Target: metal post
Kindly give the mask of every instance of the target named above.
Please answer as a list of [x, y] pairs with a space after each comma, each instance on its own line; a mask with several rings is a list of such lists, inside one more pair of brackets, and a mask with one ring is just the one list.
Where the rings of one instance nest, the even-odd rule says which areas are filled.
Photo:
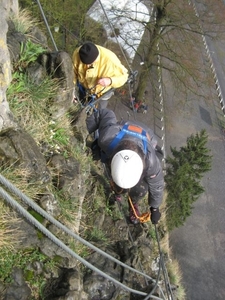
[[48, 31], [53, 44], [56, 51], [58, 51], [58, 49], [56, 45], [52, 34], [46, 18], [43, 11], [42, 7], [39, 0], [35, 0], [37, 3], [41, 12], [42, 16]]

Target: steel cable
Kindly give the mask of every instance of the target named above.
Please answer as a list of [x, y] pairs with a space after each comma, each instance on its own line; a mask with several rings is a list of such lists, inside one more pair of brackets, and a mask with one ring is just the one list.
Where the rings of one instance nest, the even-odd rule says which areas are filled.
[[113, 27], [110, 21], [104, 8], [101, 1], [99, 0], [98, 1], [102, 9], [104, 14], [111, 29], [113, 33], [117, 43], [121, 51], [121, 52], [123, 55], [128, 67], [131, 72], [132, 73], [133, 73], [132, 69], [129, 63], [123, 50], [117, 38], [117, 36]]
[[10, 191], [16, 195], [28, 205], [50, 222], [65, 232], [80, 242], [95, 251], [111, 260], [120, 265], [149, 279], [154, 282], [155, 282], [155, 280], [149, 276], [127, 265], [113, 257], [108, 254], [90, 243], [82, 238], [81, 237], [70, 230], [65, 226], [50, 215], [38, 205], [31, 199], [24, 194], [11, 183], [3, 176], [0, 173], [0, 182], [10, 190]]
[[47, 19], [46, 18], [43, 10], [39, 0], [34, 0], [38, 5], [42, 16], [45, 24], [48, 31], [53, 44], [56, 51], [58, 51], [58, 49], [55, 42], [49, 26], [48, 23]]
[[[105, 278], [113, 282], [117, 285], [130, 292], [141, 295], [145, 296], [147, 294], [146, 293], [135, 290], [126, 286], [120, 282], [103, 272], [91, 264], [71, 250], [71, 249], [62, 242], [48, 230], [40, 223], [30, 214], [19, 204], [2, 188], [0, 188], [0, 194], [3, 198], [4, 199], [24, 217], [39, 230], [43, 233], [53, 242], [58, 246], [85, 265], [87, 267], [99, 274]], [[161, 300], [160, 298], [156, 297], [154, 298], [157, 299]]]

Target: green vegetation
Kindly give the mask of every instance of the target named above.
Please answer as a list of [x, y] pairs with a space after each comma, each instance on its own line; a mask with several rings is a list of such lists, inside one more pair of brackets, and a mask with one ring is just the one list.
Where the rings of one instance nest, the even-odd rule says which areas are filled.
[[42, 193], [43, 191], [43, 187], [39, 184], [30, 180], [29, 181], [30, 175], [27, 169], [19, 168], [18, 169], [16, 163], [14, 167], [14, 165], [7, 166], [2, 166], [0, 169], [0, 173], [17, 187], [21, 192], [26, 194], [29, 198], [36, 199], [38, 194]]
[[36, 61], [40, 54], [44, 53], [45, 49], [29, 40], [25, 44], [21, 44], [20, 58], [17, 63], [14, 64], [12, 77], [14, 77], [7, 91], [7, 98], [14, 116], [19, 122], [22, 127], [26, 129], [32, 136], [38, 144], [48, 144], [49, 151], [63, 152], [67, 156], [69, 144], [69, 137], [72, 132], [69, 117], [67, 116], [63, 117], [59, 120], [53, 121], [51, 115], [50, 105], [52, 100], [57, 93], [59, 82], [51, 77], [47, 75], [39, 81], [32, 79], [27, 72], [27, 68], [32, 62]]
[[[44, 77], [38, 84], [28, 76], [27, 68], [31, 63], [35, 61], [40, 54], [45, 52], [45, 49], [34, 43], [29, 39], [26, 44], [21, 44], [21, 54], [19, 62], [13, 66], [13, 80], [7, 92], [7, 97], [13, 114], [19, 122], [22, 127], [32, 136], [39, 145], [46, 145], [47, 151], [43, 154], [48, 156], [48, 153], [58, 153], [62, 154], [66, 157], [73, 156], [81, 165], [81, 170], [86, 172], [92, 163], [91, 158], [84, 155], [84, 150], [78, 145], [72, 148], [70, 144], [70, 139], [73, 134], [71, 127], [70, 120], [68, 115], [63, 116], [60, 120], [52, 120], [49, 110], [51, 102], [57, 92], [58, 86], [58, 82], [49, 76]], [[16, 251], [13, 246], [17, 238], [13, 240], [9, 239], [8, 229], [5, 222], [0, 231], [0, 237], [4, 237], [1, 242], [3, 246], [0, 251], [0, 279], [4, 282], [10, 282], [11, 278], [10, 276], [13, 266], [19, 266], [25, 273], [28, 281], [33, 293], [37, 291], [37, 295], [41, 294], [40, 290], [44, 282], [42, 276], [35, 277], [32, 270], [27, 269], [28, 261], [31, 263], [37, 261], [42, 262], [45, 267], [55, 267], [58, 257], [54, 260], [47, 258], [36, 249], [31, 249]], [[88, 226], [82, 232], [83, 236], [91, 241], [98, 242], [109, 243], [103, 231], [93, 225], [93, 221], [95, 220], [103, 213], [110, 215], [115, 220], [119, 219], [118, 211], [111, 210], [109, 206], [105, 203], [105, 191], [101, 184], [97, 185], [97, 190], [91, 195], [87, 196], [86, 202], [83, 206], [84, 212]], [[46, 0], [42, 3], [50, 11], [59, 12], [57, 19], [57, 24], [71, 21], [70, 29], [76, 27], [74, 21], [79, 22], [79, 26], [75, 29], [81, 39], [86, 39], [89, 35], [84, 28], [84, 16], [88, 6], [94, 1], [76, 1], [77, 10], [68, 9], [64, 9], [59, 5], [60, 1], [51, 2]], [[47, 186], [48, 190], [53, 193], [59, 204], [61, 211], [61, 218], [65, 223], [69, 222], [71, 226], [76, 219], [77, 202], [62, 190], [58, 191], [57, 186], [59, 176], [58, 171], [49, 166], [50, 171], [56, 183], [54, 187]], [[29, 176], [25, 170], [19, 170], [25, 173], [16, 174], [13, 167], [2, 171], [8, 176], [5, 176], [22, 191], [26, 193], [30, 198], [35, 199], [43, 192], [43, 186], [30, 183], [27, 179]], [[182, 165], [176, 164], [179, 157], [178, 152], [173, 148], [174, 160], [169, 158], [167, 163], [172, 165], [168, 170], [168, 177], [166, 178], [169, 196], [168, 215], [173, 217], [174, 223], [177, 215], [170, 212], [177, 211], [177, 207], [173, 210], [174, 206], [173, 200], [177, 196], [172, 189], [173, 183], [173, 178], [180, 174], [179, 169]], [[87, 247], [78, 245], [71, 241], [71, 247], [80, 255], [86, 256], [88, 253]], [[75, 38], [71, 43], [67, 40], [62, 48], [66, 46], [70, 54], [78, 42]], [[28, 32], [31, 25], [24, 25], [20, 27], [17, 23], [18, 30]], [[187, 211], [180, 209], [177, 218], [183, 220]], [[150, 228], [149, 235], [155, 240], [154, 228]], [[91, 185], [95, 179], [89, 178], [87, 184]], [[70, 1], [63, 1], [63, 5], [72, 5]], [[189, 171], [187, 165], [181, 173]], [[61, 40], [62, 34], [56, 40], [57, 44]], [[199, 187], [198, 194], [203, 190]], [[38, 8], [32, 6], [32, 11]], [[193, 184], [193, 189], [199, 186]], [[93, 42], [96, 37], [92, 35]], [[55, 19], [50, 15], [50, 20]], [[23, 4], [29, 1], [21, 1]], [[171, 229], [171, 223], [167, 224]], [[52, 30], [54, 25], [50, 25]], [[185, 186], [185, 179], [184, 182], [182, 186]], [[204, 144], [198, 148], [204, 147]], [[10, 249], [6, 255], [7, 249]], [[196, 190], [194, 196], [196, 198]], [[87, 226], [82, 224], [83, 227]]]
[[[44, 273], [45, 269], [49, 272], [55, 268], [57, 268], [57, 262], [49, 258], [43, 254], [37, 249], [34, 248], [18, 250], [6, 247], [0, 247], [0, 280], [5, 283], [9, 283], [12, 282], [12, 269], [17, 267], [23, 270], [25, 280], [32, 288], [32, 293], [33, 299], [38, 299], [38, 297], [41, 293], [41, 288], [46, 280]], [[42, 272], [35, 272], [35, 268], [34, 266], [36, 262], [44, 267]]]
[[8, 207], [4, 205], [2, 201], [0, 203], [0, 249], [4, 248], [5, 247], [9, 249], [11, 248], [12, 244], [16, 241], [21, 238], [21, 233], [19, 229], [17, 228], [13, 228], [12, 225], [15, 224], [19, 224], [19, 219], [11, 212], [10, 211]]
[[17, 70], [17, 66], [19, 70], [19, 71], [23, 71], [29, 64], [36, 61], [39, 55], [45, 52], [46, 50], [41, 46], [32, 42], [32, 41], [28, 39], [26, 43], [21, 42], [20, 57], [18, 61], [14, 66], [14, 70]]
[[205, 190], [201, 185], [200, 181], [205, 173], [211, 169], [211, 155], [209, 155], [209, 150], [206, 146], [208, 136], [207, 135], [205, 130], [200, 131], [202, 132], [190, 136], [187, 140], [187, 145], [180, 148], [180, 152], [174, 148], [170, 148], [173, 156], [166, 159], [166, 163], [168, 164], [167, 171], [165, 178], [168, 193], [166, 201], [167, 203], [167, 224], [169, 231], [176, 227], [183, 225], [187, 217], [191, 215], [192, 207], [193, 204]]
[[[11, 282], [12, 278], [11, 277], [11, 272], [13, 267], [18, 267], [22, 269], [26, 272], [29, 273], [27, 268], [27, 264], [28, 260], [31, 264], [36, 261], [43, 262], [48, 261], [48, 265], [45, 266], [47, 267], [51, 267], [51, 269], [54, 265], [52, 261], [51, 263], [50, 260], [46, 255], [40, 253], [39, 250], [35, 249], [16, 250], [12, 250], [8, 251], [7, 247], [4, 247], [0, 249], [1, 264], [0, 275], [0, 280], [4, 281], [5, 282]], [[31, 278], [30, 273], [28, 279], [30, 279]]]
[[[98, 34], [96, 30], [93, 25], [89, 24], [85, 25], [86, 14], [91, 5], [96, 1], [92, 0], [75, 0], [77, 1], [71, 0], [64, 1], [60, 0], [51, 1], [45, 0], [41, 0], [41, 4], [46, 16], [49, 26], [56, 44], [59, 49], [67, 51], [71, 56], [75, 48], [85, 40], [91, 40], [95, 41]], [[43, 31], [47, 33], [47, 29], [43, 23], [43, 19], [38, 6], [34, 1], [26, 0], [19, 0], [19, 3], [22, 8], [28, 8], [33, 16], [37, 18]], [[47, 44], [52, 45], [52, 41], [49, 39], [49, 35], [46, 34], [49, 40]], [[90, 28], [92, 32], [90, 36]], [[100, 24], [97, 25], [100, 27]]]
[[21, 33], [27, 35], [29, 35], [29, 33], [34, 26], [38, 25], [38, 23], [37, 19], [33, 16], [29, 10], [25, 9], [20, 9], [19, 14], [17, 15], [12, 15], [11, 18], [16, 30]]
[[[12, 75], [13, 79], [7, 91], [7, 98], [11, 111], [21, 127], [25, 129], [35, 140], [38, 145], [43, 146], [43, 153], [47, 159], [54, 153], [60, 153], [65, 157], [74, 156], [77, 161], [80, 165], [80, 169], [86, 172], [89, 167], [91, 159], [84, 154], [84, 150], [78, 145], [73, 147], [71, 141], [73, 134], [70, 115], [66, 114], [54, 121], [51, 116], [51, 103], [57, 93], [59, 85], [58, 81], [47, 75], [39, 80], [35, 80], [29, 75], [28, 68], [36, 61], [40, 54], [45, 53], [46, 50], [38, 44], [34, 43], [29, 37], [26, 42], [21, 44], [20, 58], [13, 66]], [[32, 291], [33, 299], [40, 299], [41, 289], [46, 281], [42, 272], [38, 277], [30, 266], [36, 261], [43, 265], [43, 269], [49, 270], [56, 266], [57, 260], [48, 258], [37, 249], [32, 249], [18, 250], [17, 246], [21, 239], [22, 233], [14, 226], [19, 226], [20, 219], [16, 218], [10, 210], [1, 202], [0, 225], [0, 281], [6, 284], [12, 281], [11, 275], [13, 267], [21, 268]], [[5, 166], [1, 166], [1, 174], [5, 177], [21, 191], [34, 201], [39, 199], [42, 194], [47, 192], [53, 194], [57, 200], [61, 209], [61, 220], [70, 222], [70, 226], [76, 219], [76, 201], [62, 190], [57, 189], [57, 183], [55, 188], [52, 183], [46, 184], [37, 183], [28, 179], [30, 175], [26, 169], [17, 168], [16, 165]], [[24, 18], [20, 28], [19, 23], [20, 18], [16, 18], [18, 29], [24, 32], [28, 32], [32, 22], [28, 22], [28, 19]], [[58, 171], [49, 165], [48, 168], [53, 179], [57, 181], [59, 176]], [[83, 255], [87, 255], [87, 250], [85, 246], [75, 245], [74, 249]], [[42, 222], [44, 218], [32, 210], [30, 212], [38, 221]], [[37, 236], [42, 239], [43, 235], [37, 230]], [[15, 196], [15, 200], [20, 200]]]
[[179, 264], [177, 260], [171, 260], [167, 263], [166, 268], [167, 266], [168, 276], [169, 276], [171, 285], [172, 285], [177, 288], [176, 289], [174, 294], [175, 294], [177, 299], [184, 299], [186, 298], [186, 294], [184, 289], [180, 284], [180, 283], [182, 280], [182, 274], [180, 269]]
[[[108, 203], [107, 204], [105, 210], [106, 214], [110, 216], [114, 221], [123, 219], [123, 215], [121, 211], [117, 208], [114, 207], [116, 206], [113, 206]], [[114, 205], [116, 205], [115, 202]]]
[[155, 230], [154, 225], [150, 224], [152, 225], [149, 225], [149, 235], [152, 240], [156, 241], [156, 234]]
[[87, 240], [89, 240], [91, 242], [97, 242], [106, 243], [107, 241], [107, 239], [104, 232], [100, 229], [96, 227], [94, 227], [92, 228], [86, 232]]

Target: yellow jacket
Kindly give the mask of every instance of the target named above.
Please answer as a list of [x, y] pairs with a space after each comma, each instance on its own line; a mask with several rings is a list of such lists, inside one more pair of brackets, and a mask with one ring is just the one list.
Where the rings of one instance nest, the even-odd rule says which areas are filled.
[[[128, 78], [128, 71], [121, 63], [117, 56], [110, 50], [100, 46], [96, 45], [99, 51], [99, 55], [92, 65], [88, 69], [87, 65], [83, 64], [80, 59], [79, 55], [79, 51], [80, 47], [79, 47], [74, 51], [72, 59], [75, 77], [74, 78], [74, 82], [76, 85], [77, 79], [86, 89], [90, 89], [91, 94], [95, 94], [99, 97], [112, 88], [118, 88], [125, 84]], [[111, 77], [111, 85], [106, 87], [99, 85], [95, 85], [99, 79], [106, 77]]]

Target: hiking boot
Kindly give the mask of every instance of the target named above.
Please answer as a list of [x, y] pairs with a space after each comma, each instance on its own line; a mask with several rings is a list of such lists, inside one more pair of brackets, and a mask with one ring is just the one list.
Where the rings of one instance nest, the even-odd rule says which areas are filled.
[[[130, 213], [129, 218], [132, 224], [136, 224], [140, 223], [139, 219], [136, 217], [132, 208], [130, 208]], [[140, 216], [140, 213], [138, 208], [138, 204], [133, 204], [133, 206], [137, 216]]]

